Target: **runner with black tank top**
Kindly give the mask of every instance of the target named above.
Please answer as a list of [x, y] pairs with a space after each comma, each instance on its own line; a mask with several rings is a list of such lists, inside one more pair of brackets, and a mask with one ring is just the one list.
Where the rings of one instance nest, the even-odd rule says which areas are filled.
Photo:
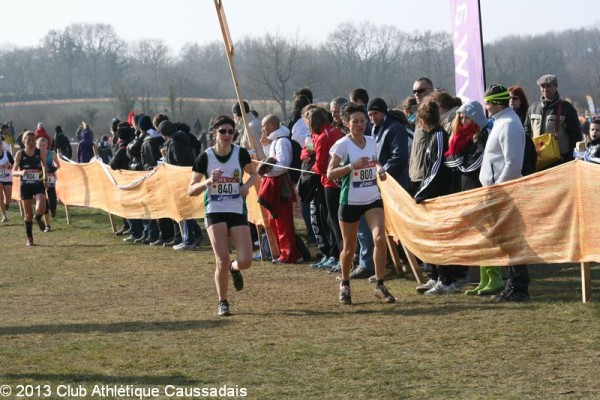
[[27, 246], [33, 246], [32, 223], [34, 216], [34, 199], [35, 201], [35, 219], [41, 231], [44, 231], [45, 227], [42, 217], [45, 212], [46, 207], [45, 188], [45, 183], [47, 177], [46, 166], [42, 160], [47, 156], [47, 152], [43, 152], [36, 148], [35, 133], [28, 131], [23, 134], [23, 140], [25, 148], [16, 154], [13, 170], [13, 176], [20, 176], [20, 195], [24, 213], [24, 217], [27, 240]]
[[[204, 192], [205, 224], [215, 256], [216, 263], [215, 280], [219, 301], [218, 316], [229, 316], [228, 289], [229, 273], [231, 275], [235, 289], [239, 291], [243, 288], [243, 279], [240, 270], [250, 268], [252, 261], [252, 242], [247, 217], [245, 198], [251, 187], [260, 179], [247, 150], [233, 144], [235, 132], [235, 122], [228, 116], [219, 116], [211, 123], [216, 135], [216, 144], [196, 159], [193, 168], [194, 173], [188, 189], [189, 196], [198, 196]], [[236, 252], [236, 260], [231, 261], [229, 251], [229, 238], [232, 239]], [[243, 179], [244, 175], [250, 176], [244, 183]]]

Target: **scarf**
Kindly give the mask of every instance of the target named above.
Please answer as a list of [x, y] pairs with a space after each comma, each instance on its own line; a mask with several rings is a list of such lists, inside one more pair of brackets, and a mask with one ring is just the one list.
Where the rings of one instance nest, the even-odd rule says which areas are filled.
[[449, 141], [449, 147], [448, 151], [444, 155], [445, 157], [462, 154], [467, 148], [473, 141], [473, 135], [479, 131], [479, 128], [476, 124], [472, 123], [467, 125], [460, 125], [455, 133], [454, 132]]

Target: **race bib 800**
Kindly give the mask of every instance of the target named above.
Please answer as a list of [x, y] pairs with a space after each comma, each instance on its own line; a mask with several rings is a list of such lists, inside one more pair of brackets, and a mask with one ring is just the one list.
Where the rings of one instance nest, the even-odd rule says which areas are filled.
[[362, 168], [358, 169], [352, 171], [352, 176], [351, 180], [353, 188], [368, 187], [375, 185], [377, 181], [376, 176], [377, 170], [375, 161], [371, 161]]

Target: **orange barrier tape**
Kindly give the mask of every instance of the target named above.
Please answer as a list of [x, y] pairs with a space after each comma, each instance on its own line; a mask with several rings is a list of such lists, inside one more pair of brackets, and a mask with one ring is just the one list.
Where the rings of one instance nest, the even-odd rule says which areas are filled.
[[[600, 243], [596, 240], [600, 235], [600, 199], [597, 195], [595, 183], [600, 172], [600, 166], [580, 161], [575, 161], [507, 183], [442, 197], [418, 205], [393, 179], [379, 182], [385, 207], [387, 231], [418, 257], [430, 263], [445, 265], [505, 265], [600, 261]], [[203, 196], [191, 198], [187, 194], [187, 187], [192, 175], [190, 168], [163, 165], [150, 177], [131, 189], [118, 190], [97, 162], [86, 164], [71, 164], [63, 162], [58, 172], [57, 193], [63, 204], [97, 208], [123, 217], [148, 219], [169, 218], [180, 220], [204, 217]], [[109, 170], [116, 183], [124, 186], [145, 176], [149, 172], [115, 171]], [[247, 198], [250, 220], [263, 226], [255, 189]], [[18, 200], [18, 179], [14, 179], [13, 193]]]

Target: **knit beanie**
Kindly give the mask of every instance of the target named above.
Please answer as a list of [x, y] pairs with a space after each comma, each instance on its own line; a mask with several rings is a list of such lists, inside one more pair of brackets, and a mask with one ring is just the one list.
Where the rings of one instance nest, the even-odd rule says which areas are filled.
[[462, 104], [460, 108], [456, 111], [463, 114], [473, 121], [481, 129], [487, 126], [487, 119], [484, 112], [483, 107], [479, 102], [474, 100], [470, 100]]
[[138, 120], [138, 125], [139, 129], [145, 132], [149, 130], [154, 128], [150, 117], [146, 115], [141, 115]]
[[484, 102], [487, 103], [499, 105], [504, 105], [509, 106], [510, 95], [508, 89], [504, 86], [500, 84], [492, 84], [484, 94]]
[[386, 102], [383, 99], [379, 98], [372, 98], [368, 103], [367, 107], [367, 111], [378, 111], [382, 113], [387, 114], [388, 110]]
[[161, 122], [158, 128], [159, 132], [165, 136], [169, 137], [173, 135], [177, 130], [175, 126], [171, 121], [167, 120]]

